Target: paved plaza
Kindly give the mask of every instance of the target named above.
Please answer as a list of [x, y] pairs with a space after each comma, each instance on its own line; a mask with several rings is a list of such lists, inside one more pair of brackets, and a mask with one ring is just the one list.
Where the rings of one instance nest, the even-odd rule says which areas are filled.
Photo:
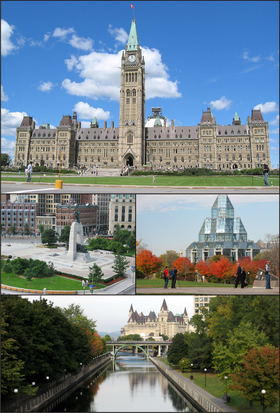
[[[112, 266], [114, 263], [114, 254], [98, 250], [98, 252], [89, 252], [92, 260], [87, 263], [77, 260], [70, 262], [64, 247], [59, 247], [56, 249], [49, 249], [45, 247], [38, 247], [42, 245], [40, 238], [29, 239], [25, 240], [6, 238], [1, 238], [1, 254], [6, 255], [12, 255], [13, 259], [15, 257], [38, 259], [47, 262], [53, 262], [55, 270], [74, 275], [78, 275], [87, 278], [89, 273], [89, 267], [96, 263], [102, 270], [104, 274], [103, 279], [105, 280], [113, 276]], [[135, 265], [135, 261], [134, 257], [125, 257], [129, 262], [130, 266], [126, 273], [127, 278], [126, 279], [104, 289], [94, 291], [94, 294], [121, 294], [126, 292], [130, 294], [135, 294], [135, 276], [130, 267]], [[76, 292], [79, 294], [84, 294], [83, 290]], [[87, 289], [86, 293], [91, 294]]]
[[150, 295], [159, 294], [164, 294], [162, 295], [171, 294], [185, 294], [192, 295], [196, 294], [203, 295], [203, 294], [210, 295], [263, 295], [279, 295], [279, 287], [268, 290], [264, 288], [245, 288], [241, 289], [240, 287], [236, 288], [222, 287], [198, 287], [176, 287], [175, 289], [167, 288], [168, 289], [160, 288], [136, 288], [136, 294], [152, 294]]

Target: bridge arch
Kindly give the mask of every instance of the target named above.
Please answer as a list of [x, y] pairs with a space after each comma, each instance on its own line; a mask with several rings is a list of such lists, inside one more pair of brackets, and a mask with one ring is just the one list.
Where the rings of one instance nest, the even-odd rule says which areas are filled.
[[[133, 344], [130, 343], [129, 346], [133, 346], [141, 349], [145, 354], [147, 358], [149, 357], [147, 353], [144, 349], [144, 348], [139, 345]], [[121, 349], [128, 346], [128, 344], [126, 344], [121, 346], [115, 351], [115, 354], [114, 352], [113, 356], [115, 359], [116, 355], [120, 349]]]

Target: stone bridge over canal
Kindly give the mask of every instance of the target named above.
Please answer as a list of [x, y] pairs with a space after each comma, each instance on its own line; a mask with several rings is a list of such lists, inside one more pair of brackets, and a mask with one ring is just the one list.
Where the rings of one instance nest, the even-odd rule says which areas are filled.
[[170, 341], [140, 341], [126, 340], [122, 341], [120, 340], [118, 341], [108, 341], [107, 344], [113, 346], [113, 358], [115, 358], [118, 352], [124, 348], [127, 347], [132, 346], [135, 353], [137, 353], [139, 348], [143, 351], [147, 358], [148, 356], [149, 358], [149, 351], [152, 350], [152, 347], [158, 347], [158, 356], [162, 355], [163, 352], [167, 352], [168, 348], [171, 343]]

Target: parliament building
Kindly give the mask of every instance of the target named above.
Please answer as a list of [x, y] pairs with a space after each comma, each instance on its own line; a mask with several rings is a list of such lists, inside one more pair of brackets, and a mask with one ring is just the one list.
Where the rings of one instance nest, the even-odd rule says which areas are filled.
[[112, 120], [110, 127], [105, 120], [102, 128], [95, 117], [88, 128], [81, 128], [81, 122], [78, 121], [76, 112], [71, 116], [63, 116], [57, 128], [52, 130], [47, 122], [36, 128], [32, 117], [25, 116], [16, 131], [14, 166], [22, 166], [33, 160], [33, 166], [43, 165], [49, 168], [56, 168], [60, 161], [62, 168], [82, 167], [89, 168], [96, 166], [103, 168], [120, 168], [125, 165], [142, 168], [143, 164], [155, 168], [200, 168], [204, 167], [216, 170], [247, 169], [258, 167], [265, 162], [271, 169], [269, 142], [269, 129], [268, 122], [264, 121], [261, 111], [253, 109], [244, 124], [235, 112], [230, 125], [218, 125], [209, 108], [203, 112], [200, 122], [195, 126], [176, 126], [172, 120], [171, 125], [167, 125], [166, 117], [162, 115], [162, 108], [152, 108], [152, 112], [145, 125], [145, 60], [139, 45], [135, 19], [133, 19], [126, 47], [122, 54], [121, 63], [119, 126], [115, 126]]
[[121, 329], [121, 336], [125, 336], [131, 334], [137, 334], [141, 335], [143, 339], [151, 337], [157, 339], [162, 335], [166, 335], [170, 340], [178, 333], [184, 333], [189, 331], [189, 320], [187, 312], [185, 308], [183, 313], [174, 315], [168, 308], [164, 298], [160, 311], [157, 317], [154, 311], [150, 311], [149, 315], [145, 315], [141, 312], [139, 315], [138, 312], [133, 310], [133, 306], [131, 305], [129, 313], [129, 318], [126, 326]]

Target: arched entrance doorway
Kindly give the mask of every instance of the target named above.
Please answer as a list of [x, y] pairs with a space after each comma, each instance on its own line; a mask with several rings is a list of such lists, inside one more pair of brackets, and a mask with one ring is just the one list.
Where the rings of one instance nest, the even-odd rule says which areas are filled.
[[238, 165], [236, 163], [234, 164], [233, 165], [233, 169], [238, 169]]
[[129, 166], [133, 166], [133, 157], [132, 156], [128, 156], [126, 159], [126, 165]]

